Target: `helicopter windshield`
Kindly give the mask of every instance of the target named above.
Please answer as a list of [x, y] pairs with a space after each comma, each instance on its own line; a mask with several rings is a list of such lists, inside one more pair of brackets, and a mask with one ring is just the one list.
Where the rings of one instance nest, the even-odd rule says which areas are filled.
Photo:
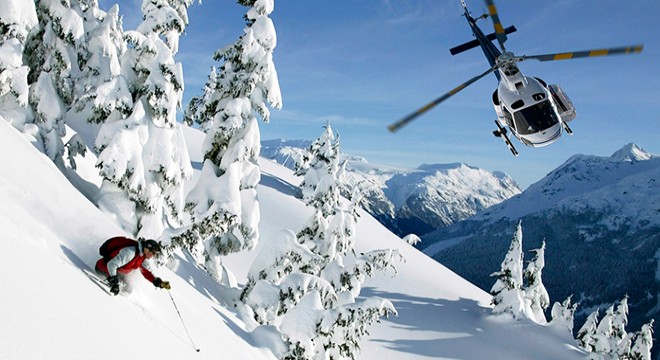
[[527, 135], [539, 132], [547, 129], [557, 124], [559, 121], [558, 115], [552, 106], [549, 99], [513, 113], [514, 120], [517, 132], [522, 135]]

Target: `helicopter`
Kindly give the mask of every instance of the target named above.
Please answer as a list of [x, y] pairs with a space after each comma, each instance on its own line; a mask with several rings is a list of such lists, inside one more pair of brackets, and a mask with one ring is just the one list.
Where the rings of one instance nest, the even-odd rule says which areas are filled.
[[[528, 55], [516, 56], [505, 48], [507, 35], [518, 30], [513, 26], [503, 28], [493, 0], [485, 0], [489, 12], [477, 18], [472, 17], [464, 0], [461, 1], [465, 16], [475, 39], [450, 49], [450, 54], [455, 55], [479, 46], [483, 51], [491, 67], [482, 73], [472, 78], [387, 127], [391, 132], [395, 132], [418, 117], [462, 90], [491, 73], [495, 75], [499, 83], [492, 95], [492, 103], [497, 115], [495, 122], [497, 129], [492, 133], [503, 140], [513, 155], [518, 156], [518, 152], [509, 138], [507, 128], [520, 142], [530, 147], [541, 147], [549, 145], [558, 140], [563, 130], [571, 136], [573, 132], [567, 123], [576, 118], [576, 110], [572, 102], [560, 86], [555, 84], [549, 85], [541, 78], [523, 75], [516, 63], [532, 59], [543, 62], [590, 57], [640, 53], [644, 45], [638, 45], [538, 55]], [[492, 19], [495, 32], [486, 35], [478, 26], [477, 20], [488, 18]], [[492, 41], [497, 40], [499, 50]]]

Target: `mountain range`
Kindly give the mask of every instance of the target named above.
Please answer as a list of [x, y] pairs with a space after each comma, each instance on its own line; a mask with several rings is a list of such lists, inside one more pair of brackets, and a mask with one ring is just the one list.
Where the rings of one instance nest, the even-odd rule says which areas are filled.
[[[660, 157], [653, 156], [634, 144], [628, 144], [609, 157], [576, 155], [520, 194], [480, 212], [471, 218], [434, 231], [423, 236], [419, 246], [427, 254], [483, 289], [488, 291], [493, 279], [488, 274], [499, 270], [501, 261], [511, 241], [511, 233], [518, 223], [522, 221], [524, 250], [539, 248], [544, 240], [546, 245], [543, 281], [551, 296], [551, 301], [560, 301], [572, 294], [574, 303], [580, 303], [576, 317], [576, 329], [584, 322], [585, 317], [598, 308], [604, 309], [625, 296], [629, 297], [630, 312], [629, 319], [632, 328], [638, 327], [652, 318], [660, 320], [660, 195], [658, 184], [660, 177]], [[533, 255], [526, 251], [525, 257], [528, 261]]]
[[[520, 193], [520, 187], [512, 178], [502, 172], [491, 172], [462, 163], [444, 164], [424, 164], [415, 169], [406, 169], [369, 163], [365, 158], [342, 154], [343, 159], [346, 163], [345, 179], [350, 188], [360, 186], [365, 198], [364, 208], [391, 231], [402, 237], [412, 233], [419, 236], [470, 217], [478, 212]], [[312, 142], [304, 140], [269, 140], [262, 142], [261, 155], [292, 169]]]

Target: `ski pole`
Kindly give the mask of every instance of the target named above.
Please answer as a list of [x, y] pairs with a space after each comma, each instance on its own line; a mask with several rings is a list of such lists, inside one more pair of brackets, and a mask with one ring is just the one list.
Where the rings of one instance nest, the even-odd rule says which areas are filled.
[[200, 349], [196, 347], [189, 332], [185, 323], [177, 306], [172, 296], [170, 291], [167, 291], [179, 317], [188, 336], [192, 346], [196, 351], [196, 352], [200, 352]]

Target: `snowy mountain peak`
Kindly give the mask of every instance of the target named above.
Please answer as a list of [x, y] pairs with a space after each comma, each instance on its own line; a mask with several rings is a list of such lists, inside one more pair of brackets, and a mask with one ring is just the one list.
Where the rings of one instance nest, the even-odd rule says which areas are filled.
[[[500, 204], [476, 216], [481, 219], [488, 218], [494, 214], [511, 218], [519, 218], [529, 214], [560, 206], [566, 206], [571, 207], [600, 202], [608, 205], [623, 194], [638, 194], [639, 190], [648, 186], [653, 186], [657, 177], [659, 157], [649, 154], [637, 145], [631, 143], [616, 152], [610, 157], [590, 155], [575, 155], [571, 157], [563, 164], [536, 183], [531, 185], [520, 196]], [[635, 212], [638, 206], [634, 202], [623, 201], [629, 211]], [[647, 214], [652, 218], [658, 218], [651, 215]], [[579, 197], [583, 201], [576, 201]]]
[[625, 162], [631, 162], [650, 160], [653, 156], [637, 145], [633, 143], [629, 143], [619, 150], [614, 153], [610, 159]]
[[418, 167], [419, 170], [429, 171], [441, 171], [445, 170], [458, 169], [464, 167], [476, 169], [464, 163], [449, 163], [447, 164], [423, 164]]

